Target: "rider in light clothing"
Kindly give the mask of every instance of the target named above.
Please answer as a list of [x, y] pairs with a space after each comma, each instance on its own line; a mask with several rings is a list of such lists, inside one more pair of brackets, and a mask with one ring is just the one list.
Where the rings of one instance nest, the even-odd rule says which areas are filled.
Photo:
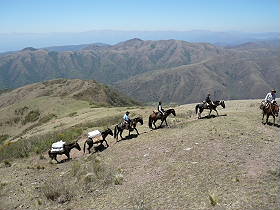
[[266, 96], [265, 99], [264, 99], [266, 103], [272, 103], [276, 102], [276, 91], [274, 88], [272, 91], [271, 89], [271, 93], [270, 91]]
[[127, 111], [123, 117], [124, 121], [124, 123], [128, 128], [130, 125], [131, 120], [129, 116], [129, 112]]

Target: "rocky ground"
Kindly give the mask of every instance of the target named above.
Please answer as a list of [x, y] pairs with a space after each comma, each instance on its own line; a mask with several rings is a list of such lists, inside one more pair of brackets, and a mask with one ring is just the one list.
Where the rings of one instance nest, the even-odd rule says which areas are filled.
[[[234, 101], [226, 102], [226, 109], [219, 109], [220, 117], [205, 118], [198, 120], [193, 111], [194, 105], [184, 105], [175, 107], [177, 116], [168, 118], [169, 127], [153, 130], [148, 128], [147, 116], [151, 111], [151, 107], [135, 108], [131, 110], [132, 114], [144, 116], [144, 125], [139, 127], [140, 136], [134, 134], [124, 140], [118, 142], [109, 135], [108, 140], [110, 147], [94, 154], [85, 154], [81, 151], [72, 151], [72, 160], [58, 164], [49, 160], [46, 153], [42, 155], [34, 155], [28, 158], [2, 162], [0, 170], [0, 209], [129, 209], [225, 209], [230, 210], [241, 209], [267, 209], [274, 210], [279, 209], [279, 184], [280, 178], [279, 159], [280, 123], [278, 117], [276, 126], [262, 124], [258, 101], [250, 100], [246, 101]], [[79, 141], [82, 148], [85, 140], [82, 136]], [[120, 112], [127, 108], [120, 108]], [[109, 113], [112, 108], [107, 108]], [[62, 156], [60, 160], [66, 158]]]

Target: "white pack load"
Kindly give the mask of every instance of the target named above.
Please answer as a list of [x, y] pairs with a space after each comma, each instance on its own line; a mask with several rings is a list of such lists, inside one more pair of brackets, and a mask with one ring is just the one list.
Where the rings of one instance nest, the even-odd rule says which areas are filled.
[[101, 136], [101, 132], [98, 130], [93, 130], [95, 131], [88, 132], [88, 138], [93, 138]]
[[51, 152], [62, 152], [63, 150], [63, 145], [66, 143], [61, 140], [58, 142], [56, 142], [52, 144]]

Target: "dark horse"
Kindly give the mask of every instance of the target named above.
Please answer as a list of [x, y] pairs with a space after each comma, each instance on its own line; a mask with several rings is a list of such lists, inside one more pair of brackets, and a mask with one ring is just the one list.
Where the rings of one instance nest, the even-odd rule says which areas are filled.
[[160, 119], [161, 121], [161, 123], [159, 127], [161, 127], [164, 121], [165, 122], [167, 127], [168, 125], [166, 119], [171, 113], [174, 116], [176, 116], [175, 110], [173, 109], [169, 109], [165, 111], [163, 116], [161, 116], [157, 113], [159, 112], [153, 112], [149, 117], [149, 128], [153, 129], [152, 125], [154, 125], [155, 129], [157, 128], [155, 122], [156, 124], [156, 121]]
[[70, 160], [70, 151], [74, 148], [78, 149], [80, 151], [81, 149], [79, 145], [76, 140], [76, 142], [72, 143], [66, 144], [63, 145], [63, 151], [55, 152], [51, 152], [51, 150], [48, 151], [48, 153], [49, 157], [53, 160], [54, 159], [58, 162], [56, 163], [60, 162], [57, 160], [57, 155], [61, 155], [65, 154], [67, 156], [67, 160]]
[[102, 137], [101, 141], [98, 137], [96, 138], [97, 140], [90, 138], [89, 138], [85, 141], [83, 150], [85, 154], [86, 144], [89, 146], [87, 149], [89, 153], [91, 153], [90, 149], [92, 148], [94, 144], [103, 144], [103, 142], [105, 142], [107, 147], [109, 147], [107, 140], [106, 142], [106, 137], [109, 135], [113, 136], [113, 133], [111, 129], [109, 127], [108, 129], [102, 132], [101, 133], [101, 139]]
[[[266, 105], [262, 103], [260, 107], [263, 111], [262, 123], [265, 124], [269, 123], [268, 122], [268, 119], [270, 115], [274, 117], [273, 125], [275, 125], [275, 117], [278, 117], [279, 109], [279, 105], [278, 107], [277, 103], [270, 103], [267, 107]], [[266, 116], [266, 121], [265, 123], [263, 122], [265, 114]]]
[[114, 133], [114, 138], [116, 138], [118, 142], [118, 133], [123, 140], [122, 134], [123, 130], [127, 129], [128, 131], [129, 129], [129, 135], [130, 137], [130, 132], [133, 132], [131, 131], [136, 130], [138, 136], [139, 134], [139, 133], [136, 127], [136, 126], [138, 122], [142, 125], [143, 125], [143, 121], [142, 117], [139, 117], [132, 119], [130, 125], [128, 126], [123, 122], [118, 124], [118, 125], [115, 126]]
[[[217, 116], [219, 116], [218, 111], [215, 109], [220, 105], [224, 108], [225, 108], [225, 104], [224, 100], [219, 100], [221, 101], [217, 100], [219, 101], [215, 101], [211, 102], [214, 104], [210, 104], [208, 107], [207, 105], [203, 103], [197, 104], [195, 108], [196, 114], [198, 114], [198, 119], [202, 118], [201, 117], [201, 113], [202, 113], [204, 109], [210, 109], [209, 115], [208, 115], [209, 117], [213, 109], [217, 114]], [[199, 113], [198, 111], [199, 108]]]

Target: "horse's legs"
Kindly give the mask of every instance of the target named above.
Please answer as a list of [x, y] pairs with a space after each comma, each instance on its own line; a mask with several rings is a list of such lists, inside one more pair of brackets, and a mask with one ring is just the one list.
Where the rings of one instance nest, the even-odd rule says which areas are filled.
[[91, 153], [90, 149], [91, 149], [93, 145], [91, 144], [90, 146], [88, 143], [89, 148], [88, 146], [88, 152]]
[[155, 125], [156, 121], [153, 121], [153, 126], [154, 124], [155, 129], [157, 129], [156, 124]]
[[136, 131], [138, 136], [139, 135], [140, 135], [136, 127], [134, 128]]
[[66, 155], [68, 160], [70, 160], [70, 153], [68, 152], [64, 154]]
[[[109, 146], [108, 142], [104, 139], [103, 141], [105, 141], [107, 147], [109, 147]], [[102, 141], [102, 143], [103, 143], [103, 142]]]
[[266, 125], [268, 122], [269, 114], [267, 114], [266, 121]]
[[120, 135], [121, 139], [123, 139], [122, 134], [123, 130], [120, 130]]
[[57, 162], [58, 164], [59, 162], [57, 159], [57, 154], [54, 154], [53, 158], [51, 159], [55, 159]]
[[213, 109], [216, 111], [217, 115], [218, 116], [219, 116], [218, 111], [215, 109], [217, 108]]
[[273, 116], [274, 120], [273, 119], [273, 124], [275, 127], [275, 116]]
[[199, 120], [201, 117], [201, 113], [203, 112], [203, 108], [199, 108], [198, 117]]

